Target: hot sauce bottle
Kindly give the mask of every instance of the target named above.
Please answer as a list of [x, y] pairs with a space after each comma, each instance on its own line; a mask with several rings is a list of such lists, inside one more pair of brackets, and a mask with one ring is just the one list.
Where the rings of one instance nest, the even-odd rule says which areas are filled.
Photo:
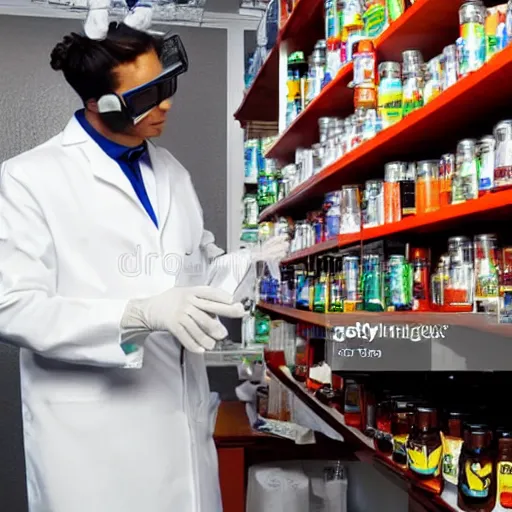
[[442, 442], [438, 425], [437, 410], [433, 408], [419, 407], [416, 412], [415, 425], [407, 441], [407, 452], [408, 466], [410, 470], [417, 478], [424, 479], [431, 479], [440, 477], [441, 471]]
[[502, 437], [498, 442], [497, 484], [497, 501], [502, 508], [507, 510], [512, 509], [512, 437]]
[[491, 434], [489, 430], [479, 429], [472, 427], [464, 432], [464, 439], [459, 464], [458, 499], [458, 507], [462, 510], [468, 512], [489, 512], [493, 510], [496, 501], [494, 461], [491, 448]]

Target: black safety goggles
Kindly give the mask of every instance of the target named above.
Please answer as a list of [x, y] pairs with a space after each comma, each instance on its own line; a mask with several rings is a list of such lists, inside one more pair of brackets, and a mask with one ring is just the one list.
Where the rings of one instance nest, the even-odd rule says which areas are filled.
[[169, 34], [164, 36], [161, 59], [164, 70], [157, 78], [146, 84], [142, 85], [123, 94], [122, 97], [129, 114], [135, 123], [139, 121], [150, 111], [164, 101], [172, 97], [176, 93], [178, 76], [184, 73], [188, 70], [188, 58], [183, 43], [178, 35], [171, 35]]

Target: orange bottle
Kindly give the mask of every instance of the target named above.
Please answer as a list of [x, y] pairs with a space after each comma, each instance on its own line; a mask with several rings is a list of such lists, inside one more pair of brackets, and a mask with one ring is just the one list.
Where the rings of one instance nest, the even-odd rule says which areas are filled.
[[440, 192], [439, 169], [439, 161], [435, 160], [423, 161], [417, 163], [416, 188], [415, 192], [416, 198], [416, 213], [419, 215], [435, 211], [440, 208]]

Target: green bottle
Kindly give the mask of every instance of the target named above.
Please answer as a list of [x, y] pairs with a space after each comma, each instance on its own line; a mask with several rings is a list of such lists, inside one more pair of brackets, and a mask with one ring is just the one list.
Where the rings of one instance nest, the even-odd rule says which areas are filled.
[[325, 313], [328, 312], [329, 286], [329, 275], [328, 270], [329, 258], [318, 258], [320, 269], [316, 277], [314, 289], [313, 311], [321, 313]]
[[343, 292], [342, 288], [343, 276], [342, 258], [332, 258], [332, 266], [329, 272], [329, 312], [343, 312]]

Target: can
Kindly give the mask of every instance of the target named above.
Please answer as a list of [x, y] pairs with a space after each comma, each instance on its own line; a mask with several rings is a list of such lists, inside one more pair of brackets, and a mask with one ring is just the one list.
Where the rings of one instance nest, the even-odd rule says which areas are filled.
[[494, 129], [494, 136], [496, 140], [495, 166], [494, 175], [494, 188], [496, 189], [508, 187], [512, 186], [512, 120], [506, 120], [497, 124]]
[[455, 170], [455, 154], [449, 153], [441, 156], [439, 167], [440, 193], [440, 206], [442, 207], [451, 204], [452, 192], [452, 181]]
[[483, 193], [493, 190], [494, 180], [495, 158], [496, 140], [491, 134], [483, 137], [478, 141], [476, 151], [478, 161], [479, 177], [479, 192]]
[[386, 277], [386, 309], [401, 311], [411, 309], [412, 282], [410, 268], [403, 255], [391, 255], [388, 261]]
[[343, 271], [343, 297], [345, 301], [356, 302], [360, 300], [359, 277], [360, 274], [359, 257], [355, 256], [345, 256], [342, 261]]

